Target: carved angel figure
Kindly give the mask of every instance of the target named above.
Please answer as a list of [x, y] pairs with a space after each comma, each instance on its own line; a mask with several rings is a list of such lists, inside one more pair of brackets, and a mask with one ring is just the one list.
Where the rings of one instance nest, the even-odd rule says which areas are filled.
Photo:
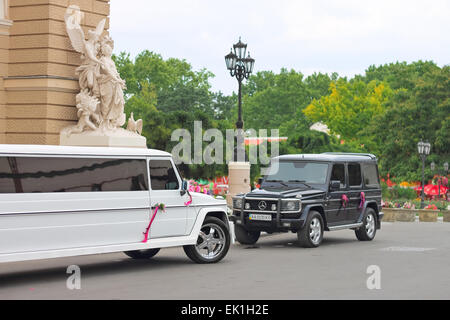
[[81, 91], [76, 97], [79, 121], [77, 125], [63, 130], [66, 134], [77, 133], [87, 133], [87, 131], [95, 131], [90, 134], [113, 135], [133, 135], [142, 130], [137, 126], [131, 133], [122, 128], [126, 121], [124, 110], [125, 101], [123, 91], [126, 87], [125, 82], [121, 77], [112, 58], [114, 43], [109, 36], [103, 35], [106, 19], [101, 20], [94, 31], [89, 29], [86, 40], [84, 31], [80, 25], [83, 15], [78, 6], [72, 5], [67, 8], [65, 16], [66, 29], [74, 49], [81, 54], [82, 64], [76, 70]]
[[82, 90], [88, 88], [95, 96], [99, 97], [99, 88], [95, 77], [99, 74], [100, 62], [98, 58], [100, 50], [100, 38], [104, 30], [106, 19], [100, 21], [95, 31], [89, 29], [87, 40], [85, 40], [85, 35], [83, 30], [80, 25], [80, 22], [83, 17], [83, 14], [78, 6], [72, 5], [67, 9], [65, 16], [66, 28], [73, 47], [77, 52], [81, 53], [82, 65], [76, 69], [76, 72], [79, 77], [79, 83]]

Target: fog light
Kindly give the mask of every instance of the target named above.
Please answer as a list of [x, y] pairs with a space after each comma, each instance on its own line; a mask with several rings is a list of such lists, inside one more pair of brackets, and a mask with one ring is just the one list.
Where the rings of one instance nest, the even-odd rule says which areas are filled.
[[292, 225], [289, 223], [283, 223], [283, 227], [289, 227]]

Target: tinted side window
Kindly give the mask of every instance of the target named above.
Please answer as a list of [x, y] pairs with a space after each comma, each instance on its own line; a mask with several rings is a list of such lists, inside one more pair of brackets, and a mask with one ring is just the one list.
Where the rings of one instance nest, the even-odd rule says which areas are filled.
[[148, 190], [146, 161], [135, 159], [64, 158], [56, 157], [0, 157], [0, 193], [41, 193], [66, 192], [132, 191]]
[[335, 181], [339, 180], [341, 183], [341, 188], [345, 188], [345, 168], [344, 164], [337, 164], [333, 165], [333, 166], [331, 178], [331, 181]]
[[362, 183], [361, 168], [360, 164], [349, 164], [348, 167], [349, 180], [349, 184], [351, 187], [354, 186], [360, 186]]
[[379, 180], [377, 168], [375, 164], [368, 164], [364, 165], [364, 182], [366, 186], [379, 186]]
[[179, 182], [176, 175], [174, 168], [170, 160], [150, 160], [150, 172], [151, 186], [152, 190], [179, 190]]

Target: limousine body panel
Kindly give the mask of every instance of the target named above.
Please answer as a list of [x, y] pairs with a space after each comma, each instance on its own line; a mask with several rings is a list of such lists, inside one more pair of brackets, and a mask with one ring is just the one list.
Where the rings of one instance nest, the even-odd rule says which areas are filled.
[[[207, 215], [220, 213], [227, 225], [226, 202], [207, 195], [192, 193], [192, 203], [188, 206], [189, 194], [181, 192], [182, 179], [177, 171], [170, 154], [162, 151], [143, 149], [9, 145], [0, 145], [0, 157], [6, 170], [0, 170], [0, 178], [6, 178], [3, 182], [3, 193], [0, 192], [0, 262], [9, 262], [108, 253], [192, 245], [196, 244], [204, 220]], [[152, 181], [160, 181], [150, 177], [149, 171], [158, 172], [164, 162], [168, 163], [164, 170], [172, 171], [172, 178], [167, 178], [167, 172], [160, 176], [162, 181], [174, 181], [170, 190], [153, 189]], [[155, 206], [161, 202], [167, 205], [166, 211], [159, 210], [150, 229], [148, 242], [143, 243], [144, 235], [154, 211]], [[116, 185], [113, 175], [117, 173], [118, 181], [125, 181], [121, 187]], [[37, 166], [28, 157], [42, 160]], [[153, 159], [158, 168], [150, 167]], [[123, 170], [130, 172], [123, 176]], [[101, 181], [98, 188], [96, 179]], [[91, 159], [86, 163], [82, 162], [86, 159]]]

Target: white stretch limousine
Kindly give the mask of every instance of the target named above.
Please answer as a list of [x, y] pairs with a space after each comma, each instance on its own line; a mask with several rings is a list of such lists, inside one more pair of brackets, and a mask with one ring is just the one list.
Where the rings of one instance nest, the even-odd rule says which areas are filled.
[[[162, 151], [143, 149], [15, 145], [0, 145], [0, 262], [8, 262], [118, 252], [124, 252], [129, 256], [136, 259], [152, 258], [161, 248], [183, 246], [187, 256], [197, 263], [212, 263], [220, 261], [227, 253], [231, 240], [225, 202], [206, 195], [187, 192], [187, 183], [182, 180], [170, 154]], [[159, 204], [165, 205], [165, 212], [161, 209], [154, 215]]]

